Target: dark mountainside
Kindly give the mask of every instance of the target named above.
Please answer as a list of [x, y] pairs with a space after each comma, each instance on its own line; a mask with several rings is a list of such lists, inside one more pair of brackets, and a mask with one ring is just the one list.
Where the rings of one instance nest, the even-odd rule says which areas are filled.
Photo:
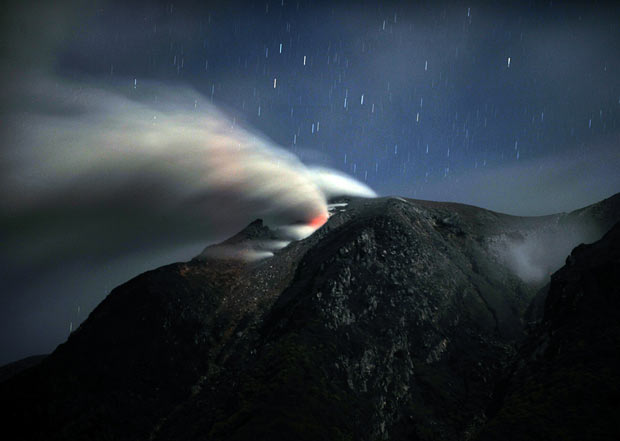
[[10, 363], [0, 367], [0, 383], [12, 377], [18, 373], [28, 368], [36, 365], [40, 363], [47, 355], [41, 354], [27, 357], [23, 359]]
[[481, 433], [480, 440], [616, 440], [620, 438], [620, 326], [620, 222], [599, 241], [591, 245], [579, 245], [567, 259], [566, 265], [553, 275], [544, 309], [544, 318], [528, 337], [503, 381], [498, 384], [495, 400], [489, 411], [490, 420]]
[[[141, 275], [115, 289], [74, 333], [47, 358], [0, 384], [4, 433], [19, 434], [15, 439], [164, 440], [243, 440], [266, 439], [299, 440], [371, 440], [561, 439], [577, 430], [578, 439], [618, 439], [620, 428], [611, 415], [618, 410], [619, 325], [618, 292], [620, 234], [618, 225], [597, 244], [578, 247], [545, 288], [545, 275], [560, 267], [576, 243], [596, 241], [620, 219], [620, 194], [573, 213], [531, 218], [509, 216], [466, 205], [388, 198], [347, 200], [315, 234], [276, 252], [274, 257], [252, 262], [213, 258], [214, 246], [190, 262], [172, 264]], [[274, 233], [258, 221], [219, 247], [275, 238]]]

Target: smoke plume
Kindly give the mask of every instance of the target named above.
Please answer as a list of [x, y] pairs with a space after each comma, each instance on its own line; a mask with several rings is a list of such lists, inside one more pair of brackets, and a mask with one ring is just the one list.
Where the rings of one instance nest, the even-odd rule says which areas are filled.
[[267, 139], [237, 125], [196, 92], [188, 88], [134, 82], [131, 87], [90, 87], [31, 76], [17, 83], [5, 101], [9, 103], [3, 113], [10, 129], [4, 135], [8, 147], [1, 160], [0, 211], [5, 237], [3, 249], [12, 255], [3, 258], [24, 262], [79, 258], [84, 255], [110, 257], [145, 248], [163, 248], [198, 241], [206, 242], [234, 232], [257, 217], [272, 225], [304, 229], [305, 234], [287, 239], [298, 239], [322, 225], [327, 218], [326, 198], [338, 194], [373, 196], [372, 190], [344, 175], [325, 169], [309, 169], [294, 156]]

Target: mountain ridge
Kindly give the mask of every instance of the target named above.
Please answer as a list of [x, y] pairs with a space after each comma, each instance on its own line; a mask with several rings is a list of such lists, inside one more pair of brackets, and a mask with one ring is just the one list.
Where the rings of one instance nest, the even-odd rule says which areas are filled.
[[[13, 427], [37, 419], [40, 429], [31, 428], [24, 438], [64, 439], [73, 436], [95, 439], [249, 439], [253, 436], [281, 439], [436, 439], [463, 439], [474, 435], [486, 421], [485, 410], [496, 394], [495, 387], [516, 355], [516, 346], [527, 337], [524, 314], [544, 281], [524, 281], [512, 267], [510, 249], [547, 238], [553, 245], [562, 232], [590, 239], [620, 218], [620, 194], [575, 212], [534, 218], [520, 218], [464, 205], [394, 198], [344, 199], [325, 225], [312, 235], [273, 252], [273, 257], [250, 261], [218, 258], [203, 254], [189, 262], [173, 264], [142, 274], [114, 290], [49, 358], [0, 385], [0, 395], [11, 398], [15, 405], [1, 413]], [[276, 238], [261, 222], [255, 222], [224, 244], [238, 244], [248, 240]], [[71, 390], [82, 391], [74, 396], [66, 395]]]

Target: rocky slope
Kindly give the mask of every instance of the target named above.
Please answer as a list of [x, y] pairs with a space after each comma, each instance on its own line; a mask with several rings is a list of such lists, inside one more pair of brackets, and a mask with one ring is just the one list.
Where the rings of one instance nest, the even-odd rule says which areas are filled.
[[491, 417], [479, 436], [479, 440], [559, 440], [620, 440], [620, 374], [620, 222], [608, 232], [603, 239], [591, 245], [581, 245], [573, 250], [564, 267], [553, 275], [544, 307], [544, 318], [523, 344], [505, 378], [499, 383], [489, 411]]
[[[465, 205], [408, 200], [398, 198], [348, 199], [314, 235], [276, 251], [273, 257], [255, 261], [237, 260], [235, 255], [212, 254], [213, 246], [190, 262], [169, 265], [141, 275], [114, 290], [63, 345], [37, 365], [0, 384], [3, 426], [8, 433], [19, 433], [19, 439], [213, 439], [434, 439], [453, 440], [492, 435], [493, 423], [502, 428], [502, 414], [520, 377], [514, 358], [524, 356], [514, 348], [526, 337], [524, 315], [536, 292], [538, 304], [552, 301], [554, 289], [539, 291], [549, 270], [556, 269], [575, 243], [596, 240], [620, 218], [620, 194], [591, 207], [568, 214], [531, 218], [508, 216]], [[275, 239], [275, 233], [258, 221], [219, 247]], [[539, 320], [535, 307], [525, 320]]]

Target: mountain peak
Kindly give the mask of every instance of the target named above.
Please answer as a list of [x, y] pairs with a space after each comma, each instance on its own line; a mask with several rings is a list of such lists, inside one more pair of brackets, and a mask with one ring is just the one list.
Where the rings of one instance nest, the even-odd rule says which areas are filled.
[[248, 240], [267, 239], [271, 239], [275, 238], [274, 232], [268, 227], [264, 224], [262, 219], [256, 219], [238, 233], [223, 242], [225, 244], [234, 244], [242, 242]]
[[288, 243], [278, 236], [276, 232], [264, 224], [262, 219], [256, 219], [238, 233], [226, 240], [220, 243], [207, 246], [196, 259], [229, 259], [245, 261], [249, 261], [273, 256], [273, 251], [280, 248]]

